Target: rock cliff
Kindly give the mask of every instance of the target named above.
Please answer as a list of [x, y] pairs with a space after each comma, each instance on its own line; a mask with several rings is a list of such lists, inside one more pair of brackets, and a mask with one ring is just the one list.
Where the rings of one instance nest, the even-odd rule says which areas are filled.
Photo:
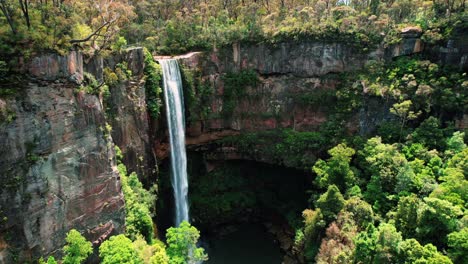
[[[141, 49], [135, 49], [106, 60], [97, 58], [87, 61], [76, 51], [67, 56], [45, 55], [35, 58], [25, 66], [27, 71], [17, 85], [17, 94], [0, 99], [0, 111], [3, 117], [0, 123], [0, 181], [2, 188], [0, 195], [0, 263], [21, 263], [51, 254], [60, 255], [66, 233], [74, 227], [96, 246], [112, 234], [123, 233], [125, 226], [124, 201], [114, 155], [114, 142], [122, 148], [124, 160], [130, 172], [135, 171], [142, 177], [148, 177], [153, 173], [155, 162], [151, 151], [145, 101], [145, 92], [142, 71], [144, 66]], [[117, 62], [126, 62], [134, 74], [130, 80], [123, 81], [110, 87], [111, 95], [103, 104], [103, 98], [76, 90], [83, 78], [84, 71], [89, 71], [101, 81], [104, 66], [113, 68]], [[108, 123], [113, 127], [110, 134]], [[111, 118], [106, 112], [114, 113]]]
[[[215, 90], [208, 106], [212, 113], [206, 118], [193, 118], [188, 129], [188, 140], [189, 144], [206, 143], [206, 138], [218, 138], [219, 131], [256, 131], [277, 128], [292, 128], [299, 131], [317, 130], [328, 118], [329, 110], [336, 103], [327, 99], [327, 93], [335, 90], [340, 81], [338, 74], [360, 70], [370, 60], [387, 61], [399, 56], [418, 54], [429, 57], [434, 61], [443, 64], [451, 64], [463, 70], [468, 70], [468, 51], [463, 43], [466, 43], [466, 34], [449, 41], [443, 46], [426, 45], [421, 39], [421, 32], [419, 28], [409, 27], [401, 31], [401, 43], [388, 47], [381, 45], [370, 51], [364, 52], [343, 43], [322, 43], [305, 41], [258, 45], [239, 43], [208, 53], [193, 53], [179, 57], [179, 61], [189, 69], [200, 71], [203, 80]], [[245, 70], [253, 70], [260, 80], [257, 84], [246, 87], [246, 94], [237, 100], [231, 115], [227, 119], [222, 110], [226, 107], [225, 91], [226, 86], [224, 77], [228, 74], [241, 72]], [[379, 121], [388, 118], [388, 107], [384, 107], [381, 103], [372, 101], [348, 120], [347, 128], [350, 132], [366, 134], [373, 130]]]

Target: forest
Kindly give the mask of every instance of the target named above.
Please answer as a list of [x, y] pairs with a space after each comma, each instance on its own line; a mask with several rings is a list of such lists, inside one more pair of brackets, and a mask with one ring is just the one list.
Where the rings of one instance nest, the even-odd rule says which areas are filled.
[[[468, 113], [468, 76], [465, 68], [445, 64], [426, 54], [414, 54], [381, 61], [369, 61], [359, 70], [331, 74], [337, 81], [336, 90], [294, 94], [290, 102], [305, 107], [329, 103], [326, 107], [327, 118], [316, 130], [300, 131], [290, 127], [244, 131], [211, 142], [207, 149], [235, 149], [240, 153], [254, 154], [281, 167], [293, 168], [311, 177], [306, 186], [305, 198], [289, 193], [276, 200], [273, 193], [291, 178], [285, 177], [271, 190], [257, 190], [239, 176], [240, 172], [230, 164], [208, 171], [196, 172], [195, 160], [189, 155], [190, 204], [194, 219], [163, 230], [159, 228], [160, 206], [171, 200], [164, 198], [160, 180], [164, 175], [158, 167], [153, 179], [143, 179], [135, 172], [128, 172], [120, 147], [112, 146], [109, 160], [115, 160], [125, 204], [125, 232], [112, 236], [98, 245], [83, 236], [84, 230], [69, 229], [60, 248], [39, 258], [31, 258], [31, 263], [158, 263], [182, 264], [209, 261], [209, 256], [201, 244], [205, 230], [229, 222], [235, 223], [246, 212], [261, 206], [276, 211], [294, 231], [289, 252], [297, 263], [468, 263], [468, 154], [466, 117]], [[444, 46], [453, 39], [461, 39], [463, 53], [468, 51], [468, 0], [186, 0], [182, 1], [160, 0], [0, 0], [0, 131], [21, 116], [3, 106], [7, 100], [25, 95], [15, 84], [22, 83], [23, 63], [45, 53], [65, 55], [72, 51], [83, 52], [85, 60], [95, 57], [109, 58], [130, 48], [144, 47], [145, 108], [152, 123], [164, 120], [163, 71], [153, 56], [178, 55], [196, 51], [208, 53], [230, 48], [235, 44], [275, 46], [285, 42], [345, 43], [357, 54], [366, 54], [380, 47], [386, 49], [402, 43], [402, 29], [413, 28], [427, 47]], [[241, 107], [240, 101], [250, 96], [246, 91], [271, 77], [251, 69], [221, 74], [223, 108], [216, 115], [211, 104], [217, 92], [213, 84], [201, 77], [201, 69], [191, 70], [181, 65], [185, 99], [185, 122], [188, 126], [212, 118], [231, 121]], [[74, 92], [99, 96], [106, 118], [117, 120], [108, 99], [118, 85], [136, 81], [127, 64], [117, 63], [114, 69], [104, 68], [102, 83], [84, 73], [84, 82]], [[373, 100], [386, 107], [389, 116], [369, 133], [350, 132], [347, 126], [350, 119]], [[106, 124], [99, 132], [107, 139], [113, 128]], [[0, 207], [0, 234], [6, 230], [1, 226], [8, 222]], [[40, 158], [27, 152], [27, 164], [33, 164]], [[279, 201], [293, 197], [301, 203]], [[264, 118], [277, 118], [276, 114], [265, 113]], [[278, 176], [267, 176], [262, 185]], [[21, 263], [13, 254], [12, 263]], [[0, 235], [0, 252], [4, 249]]]

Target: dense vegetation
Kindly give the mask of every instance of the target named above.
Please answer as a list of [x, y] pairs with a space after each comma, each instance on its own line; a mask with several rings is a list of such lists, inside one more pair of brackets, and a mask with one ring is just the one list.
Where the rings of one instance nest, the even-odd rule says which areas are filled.
[[314, 0], [300, 1], [278, 0], [246, 1], [201, 1], [133, 0], [29, 1], [2, 0], [0, 4], [2, 16], [0, 18], [0, 60], [7, 60], [9, 54], [22, 54], [27, 57], [37, 51], [54, 50], [63, 53], [74, 47], [79, 47], [89, 54], [106, 54], [109, 49], [121, 49], [127, 42], [119, 36], [125, 36], [129, 44], [139, 44], [159, 53], [179, 53], [197, 49], [207, 49], [221, 46], [240, 41], [257, 42], [274, 42], [305, 38], [309, 40], [332, 41], [344, 41], [365, 50], [384, 40], [388, 45], [399, 41], [397, 30], [407, 25], [418, 25], [425, 31], [423, 37], [427, 42], [435, 43], [453, 34], [454, 29], [466, 25], [465, 0], [365, 0]]
[[[115, 150], [125, 201], [126, 219], [126, 230], [125, 234], [111, 236], [108, 240], [104, 241], [99, 247], [99, 255], [101, 263], [108, 264], [126, 263], [141, 264], [172, 264], [195, 263], [199, 261], [208, 260], [203, 248], [196, 247], [200, 236], [200, 232], [186, 221], [182, 222], [178, 227], [172, 227], [167, 230], [166, 239], [167, 245], [155, 237], [153, 226], [153, 220], [155, 209], [154, 207], [156, 200], [154, 187], [149, 191], [145, 189], [135, 173], [127, 174], [127, 170], [125, 166], [122, 162], [122, 153], [117, 146]], [[87, 241], [77, 230], [72, 229], [67, 235], [66, 240], [67, 243], [63, 249], [64, 256], [61, 263], [66, 264], [75, 264], [84, 263], [92, 252], [92, 247], [91, 242]], [[54, 257], [50, 256], [45, 263], [42, 257], [38, 263], [43, 263], [52, 264], [57, 263]]]
[[[348, 73], [342, 76], [342, 83], [333, 94], [335, 107], [329, 110], [330, 119], [316, 132], [300, 132], [292, 130], [272, 130], [229, 137], [217, 142], [224, 147], [234, 147], [240, 152], [254, 159], [256, 155], [286, 166], [300, 168], [311, 168], [315, 176], [312, 194], [309, 200], [310, 208], [303, 211], [303, 226], [297, 229], [294, 249], [299, 258], [307, 262], [328, 263], [463, 263], [467, 261], [466, 209], [468, 188], [467, 173], [468, 151], [464, 132], [455, 130], [453, 121], [467, 112], [468, 95], [466, 74], [456, 69], [439, 65], [418, 57], [403, 57], [385, 65], [372, 62], [362, 72]], [[347, 134], [344, 125], [347, 119], [370, 100], [378, 100], [387, 107], [390, 117], [378, 125], [376, 131], [366, 137]], [[322, 153], [328, 148], [327, 154]]]
[[[193, 208], [199, 222], [233, 219], [247, 208], [259, 206], [279, 209], [296, 230], [293, 249], [298, 259], [320, 263], [468, 263], [468, 235], [467, 196], [468, 150], [465, 132], [455, 130], [454, 119], [460, 119], [468, 110], [468, 78], [465, 72], [435, 63], [423, 57], [402, 57], [390, 62], [371, 62], [358, 72], [340, 74], [337, 90], [290, 95], [292, 102], [304, 105], [327, 102], [329, 119], [315, 132], [302, 132], [286, 129], [244, 134], [223, 139], [215, 144], [224, 147], [234, 147], [241, 153], [266, 158], [278, 165], [307, 170], [314, 175], [307, 208], [299, 215], [291, 216], [298, 206], [280, 202], [288, 195], [274, 188], [259, 194], [254, 192], [257, 181], [240, 177], [238, 169], [228, 165], [200, 175], [198, 185], [194, 187]], [[422, 40], [428, 44], [439, 44], [458, 33], [467, 31], [468, 19], [465, 0], [284, 0], [238, 1], [101, 0], [57, 1], [0, 0], [0, 83], [14, 84], [20, 81], [9, 74], [23, 62], [42, 52], [56, 52], [63, 55], [72, 50], [79, 50], [90, 56], [118, 53], [130, 45], [145, 45], [145, 70], [148, 113], [154, 120], [161, 115], [161, 69], [151, 55], [181, 53], [189, 51], [215, 49], [238, 42], [267, 43], [302, 40], [328, 42], [344, 42], [355, 47], [358, 52], [370, 51], [376, 44], [391, 45], [401, 41], [400, 29], [410, 25], [422, 30]], [[187, 222], [167, 230], [166, 244], [155, 237], [154, 227], [156, 191], [145, 189], [135, 173], [128, 174], [118, 148], [116, 154], [125, 202], [126, 232], [112, 237], [100, 245], [98, 255], [103, 263], [193, 263], [207, 258], [202, 248], [197, 248], [200, 232]], [[209, 118], [213, 87], [202, 81], [199, 72], [190, 72], [182, 67], [188, 122]], [[239, 101], [248, 95], [246, 89], [257, 85], [259, 81], [256, 71], [246, 69], [224, 74], [221, 79], [224, 84], [222, 119], [230, 121]], [[348, 119], [370, 100], [376, 100], [386, 106], [389, 114], [370, 134], [361, 136], [352, 135], [345, 130]], [[133, 76], [125, 63], [118, 63], [114, 69], [104, 68], [104, 82], [100, 83], [90, 74], [84, 74], [84, 82], [76, 91], [108, 97], [110, 87]], [[71, 230], [67, 236], [61, 263], [82, 263], [93, 253], [92, 245], [77, 230]], [[15, 112], [0, 112], [0, 122], [13, 120]], [[14, 89], [1, 87], [0, 96], [6, 97], [15, 93]], [[265, 182], [280, 186], [278, 175], [272, 175]], [[27, 155], [28, 162], [33, 162], [38, 157]], [[53, 256], [46, 263], [57, 263]]]

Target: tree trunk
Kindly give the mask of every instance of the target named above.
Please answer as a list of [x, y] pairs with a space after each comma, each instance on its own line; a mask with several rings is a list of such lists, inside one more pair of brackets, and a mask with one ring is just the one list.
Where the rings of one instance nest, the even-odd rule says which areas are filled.
[[5, 0], [0, 0], [0, 8], [3, 14], [4, 14], [11, 29], [13, 34], [16, 34], [17, 32], [15, 27], [14, 24], [13, 20], [11, 16], [11, 12], [8, 5]]
[[26, 24], [29, 30], [31, 27], [29, 13], [29, 0], [19, 0], [20, 7], [26, 22]]

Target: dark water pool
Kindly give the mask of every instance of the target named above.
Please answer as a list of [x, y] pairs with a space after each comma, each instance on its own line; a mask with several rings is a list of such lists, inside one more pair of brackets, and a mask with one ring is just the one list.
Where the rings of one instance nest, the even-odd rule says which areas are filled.
[[210, 239], [207, 251], [209, 255], [209, 260], [204, 263], [211, 264], [280, 264], [282, 261], [282, 254], [279, 246], [275, 244], [273, 236], [266, 232], [261, 225], [243, 225], [237, 227], [236, 231], [233, 232], [219, 238]]

